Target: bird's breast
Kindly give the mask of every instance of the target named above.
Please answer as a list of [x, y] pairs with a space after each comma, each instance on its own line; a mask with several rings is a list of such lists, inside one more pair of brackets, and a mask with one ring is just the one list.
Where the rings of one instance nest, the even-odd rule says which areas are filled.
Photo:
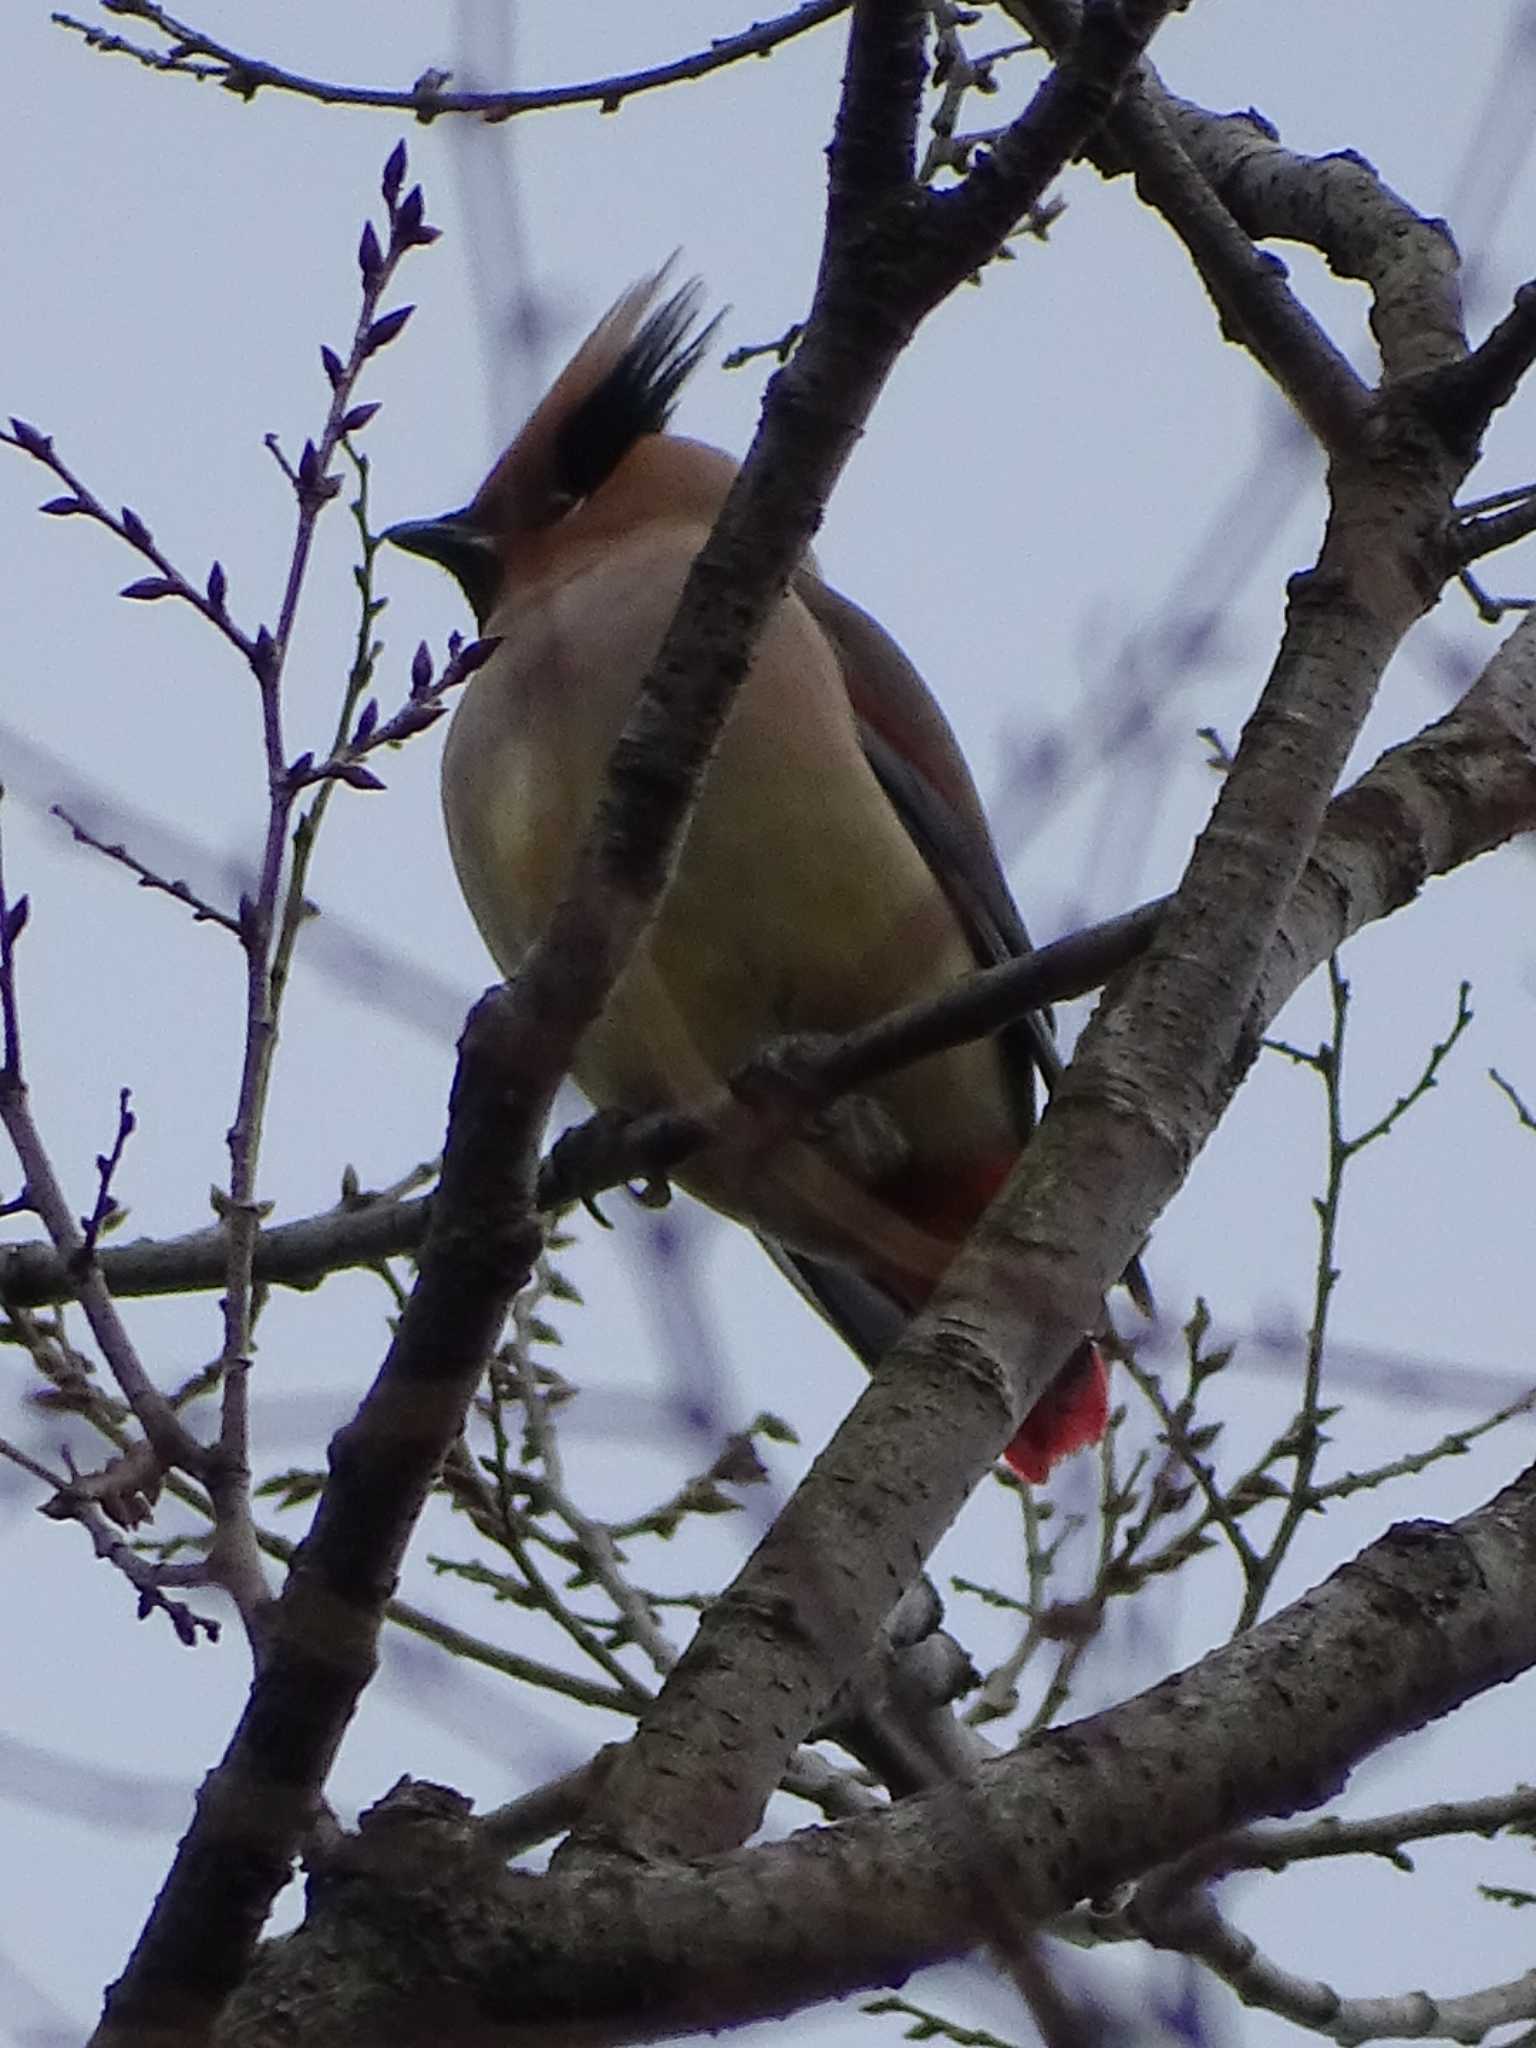
[[[802, 604], [791, 597], [773, 615], [709, 770], [671, 889], [658, 920], [581, 1049], [576, 1076], [597, 1103], [632, 1108], [697, 1100], [767, 1040], [791, 1031], [843, 1032], [964, 973], [974, 962], [947, 900], [866, 763], [834, 650]], [[702, 531], [644, 535], [568, 581], [513, 595], [487, 627], [503, 644], [471, 682], [453, 722], [444, 761], [444, 804], [454, 861], [470, 908], [502, 970], [512, 971], [559, 901], [596, 808], [609, 756], [674, 609]], [[933, 1059], [880, 1087], [881, 1101], [917, 1154], [1008, 1157], [1018, 1141], [992, 1046]]]

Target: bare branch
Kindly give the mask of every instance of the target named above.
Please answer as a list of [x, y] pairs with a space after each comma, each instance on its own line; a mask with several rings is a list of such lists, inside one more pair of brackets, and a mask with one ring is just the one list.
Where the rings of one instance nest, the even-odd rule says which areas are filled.
[[1536, 1969], [1509, 1982], [1458, 1996], [1432, 1996], [1420, 1989], [1381, 1998], [1345, 1997], [1327, 1983], [1294, 1975], [1261, 1953], [1252, 1939], [1240, 1932], [1204, 1893], [1179, 1893], [1154, 1882], [1139, 1889], [1130, 1917], [1134, 1930], [1155, 1945], [1196, 1959], [1227, 1983], [1246, 2006], [1275, 2013], [1312, 2033], [1356, 2048], [1356, 2044], [1387, 2038], [1434, 2039], [1476, 2044], [1497, 2026], [1536, 2018]]
[[1517, 290], [1511, 311], [1470, 355], [1437, 369], [1427, 382], [1420, 402], [1443, 434], [1475, 449], [1496, 410], [1508, 403], [1536, 359], [1536, 283], [1526, 283]]
[[585, 1763], [479, 1818], [477, 1823], [486, 1851], [508, 1860], [568, 1830], [590, 1803], [616, 1751], [607, 1745]]
[[[626, 1120], [595, 1118], [559, 1139], [541, 1170], [537, 1200], [542, 1210], [555, 1210], [635, 1180], [669, 1172], [726, 1126], [751, 1114], [736, 1095], [773, 1099], [774, 1114], [811, 1114], [818, 1105], [938, 1050], [989, 1034], [1028, 1010], [1090, 992], [1141, 950], [1163, 907], [1157, 901], [1073, 934], [1009, 963], [967, 977], [937, 997], [911, 1006], [844, 1038], [766, 1046], [717, 1101]], [[430, 1200], [351, 1196], [319, 1216], [261, 1228], [252, 1272], [256, 1281], [304, 1287], [316, 1284], [329, 1273], [416, 1250], [426, 1228]], [[100, 1255], [109, 1287], [119, 1297], [201, 1290], [224, 1284], [224, 1232], [216, 1229], [106, 1248]], [[0, 1245], [0, 1297], [24, 1306], [57, 1300], [69, 1292], [63, 1266], [44, 1246]]]
[[[1333, 465], [1334, 509], [1316, 570], [1292, 580], [1285, 639], [1177, 896], [1146, 950], [1090, 1024], [1008, 1189], [982, 1221], [728, 1594], [713, 1606], [606, 1787], [603, 1820], [581, 1831], [597, 1848], [685, 1856], [723, 1847], [754, 1826], [787, 1752], [848, 1674], [849, 1663], [1007, 1438], [1052, 1382], [1227, 1105], [1257, 1047], [1251, 1012], [1273, 935], [1312, 850], [1330, 797], [1389, 657], [1436, 592], [1445, 567], [1435, 544], [1466, 465], [1404, 418], [1382, 420], [1369, 448]], [[1220, 176], [1264, 225], [1306, 228], [1338, 263], [1372, 276], [1393, 369], [1443, 359], [1448, 240], [1425, 223], [1398, 237], [1400, 205], [1357, 165], [1307, 168], [1300, 197], [1288, 190], [1293, 163], [1277, 145], [1249, 191], [1239, 137], [1194, 113], [1229, 159]], [[927, 197], [928, 212], [956, 228], [953, 250], [1037, 196], [1048, 157], [1080, 145], [1138, 52], [1123, 38], [1127, 19], [1087, 8], [1079, 38], [1025, 114], [957, 192]], [[805, 339], [776, 388], [805, 374], [818, 353], [816, 311]], [[829, 237], [817, 308], [831, 307], [838, 254]], [[716, 1790], [708, 1803], [684, 1796], [699, 1769]], [[865, 323], [872, 352], [892, 326], [888, 296], [882, 324]], [[1421, 346], [1401, 332], [1413, 308], [1426, 330]], [[1079, 122], [1071, 144], [1063, 134], [1074, 97]], [[1390, 252], [1378, 245], [1383, 220], [1394, 229]], [[775, 1713], [761, 1711], [770, 1669]]]
[[[1310, 159], [1286, 149], [1258, 114], [1218, 116], [1169, 93], [1151, 63], [1141, 63], [1134, 86], [1104, 123], [1102, 144], [1089, 151], [1107, 176], [1132, 168], [1139, 191], [1179, 233], [1219, 309], [1227, 332], [1248, 346], [1328, 449], [1358, 444], [1368, 416], [1367, 393], [1347, 361], [1286, 285], [1282, 268], [1251, 247], [1252, 242], [1278, 237], [1315, 246], [1338, 275], [1365, 281], [1373, 294], [1372, 322], [1388, 380], [1459, 365], [1468, 352], [1460, 312], [1457, 251], [1443, 223], [1420, 217], [1353, 151]], [[1007, 11], [1057, 50], [1069, 42], [1080, 14], [1075, 0], [1003, 0]]]
[[241, 929], [237, 920], [196, 894], [184, 880], [169, 880], [139, 860], [120, 842], [108, 843], [94, 834], [70, 814], [62, 805], [54, 804], [50, 808], [51, 813], [67, 826], [76, 843], [89, 847], [131, 872], [142, 887], [168, 895], [189, 907], [195, 920], [215, 923], [239, 938]]
[[917, 128], [926, 69], [925, 42], [929, 10], [922, 0], [890, 0], [879, 8], [855, 0], [842, 90], [828, 155], [828, 239], [841, 232], [856, 232], [884, 202], [904, 200], [913, 182]]
[[[203, 1785], [196, 1814], [124, 1974], [113, 1988], [96, 2038], [101, 2045], [136, 2040], [173, 2010], [186, 2042], [205, 2037], [221, 2004], [245, 1973], [251, 1942], [310, 1822], [337, 1745], [375, 1665], [378, 1632], [404, 1549], [438, 1468], [455, 1440], [513, 1294], [526, 1277], [540, 1244], [530, 1205], [538, 1136], [560, 1074], [535, 1032], [520, 1029], [514, 993], [497, 989], [472, 1012], [464, 1036], [443, 1169], [416, 1284], [372, 1389], [330, 1448], [330, 1480], [271, 1617], [260, 1679], [222, 1761]], [[232, 1834], [242, 1843], [239, 1859], [226, 1853]]]
[[79, 1301], [108, 1366], [164, 1467], [179, 1466], [201, 1478], [206, 1471], [207, 1453], [186, 1428], [151, 1381], [106, 1286], [98, 1258], [71, 1210], [33, 1117], [22, 1070], [15, 974], [16, 905], [8, 901], [0, 870], [0, 1007], [3, 1011], [5, 1040], [0, 1070], [0, 1118], [10, 1138], [22, 1170], [27, 1204], [40, 1218], [63, 1268], [67, 1293]]
[[1518, 490], [1499, 494], [1494, 499], [1457, 507], [1457, 519], [1451, 541], [1453, 559], [1464, 565], [1518, 542], [1536, 531], [1536, 487], [1526, 486]]
[[1403, 1844], [1470, 1832], [1489, 1840], [1510, 1827], [1528, 1831], [1536, 1824], [1536, 1789], [1524, 1785], [1512, 1792], [1458, 1801], [1447, 1801], [1363, 1819], [1326, 1818], [1294, 1827], [1268, 1827], [1228, 1838], [1219, 1846], [1219, 1870], [1224, 1873], [1241, 1869], [1282, 1870], [1296, 1863], [1349, 1855], [1376, 1855], [1412, 1869], [1402, 1853]]
[[77, 1522], [90, 1536], [96, 1556], [116, 1569], [136, 1591], [140, 1620], [155, 1612], [164, 1612], [183, 1645], [195, 1647], [200, 1633], [216, 1642], [221, 1631], [217, 1621], [198, 1614], [165, 1594], [166, 1586], [188, 1582], [178, 1569], [154, 1564], [134, 1550], [96, 1504], [88, 1485], [79, 1484], [77, 1474], [57, 1474], [14, 1444], [0, 1438], [0, 1455], [52, 1489], [50, 1498], [38, 1511], [50, 1519]]
[[776, 1119], [791, 1128], [839, 1098], [936, 1052], [994, 1033], [1030, 1010], [1090, 992], [1138, 955], [1149, 941], [1167, 901], [1160, 899], [1003, 964], [963, 978], [936, 996], [908, 1006], [842, 1038], [798, 1038], [769, 1044], [730, 1078], [718, 1101], [626, 1119], [598, 1115], [557, 1140], [539, 1180], [540, 1207], [555, 1210], [633, 1180], [671, 1173], [695, 1152], [752, 1122]]
[[28, 423], [12, 417], [9, 433], [0, 430], [0, 442], [28, 455], [67, 486], [67, 496], [47, 501], [40, 509], [52, 517], [82, 516], [105, 529], [153, 565], [157, 575], [132, 583], [120, 593], [128, 599], [149, 602], [172, 597], [194, 609], [250, 666], [255, 657], [258, 641], [235, 623], [227, 608], [223, 568], [215, 561], [204, 587], [191, 582], [162, 552], [145, 522], [131, 507], [123, 506], [120, 514], [112, 514], [60, 457], [50, 436]]
[[[660, 1863], [536, 1878], [488, 1870], [445, 1836], [415, 1833], [410, 1858], [372, 1854], [367, 1838], [341, 1853], [349, 1878], [344, 1909], [323, 1900], [230, 2009], [223, 2038], [234, 2048], [264, 2041], [263, 2022], [322, 1952], [333, 1963], [356, 1929], [399, 1924], [403, 1905], [433, 1928], [381, 1985], [378, 1972], [327, 1969], [340, 2004], [313, 2009], [311, 2048], [368, 2038], [400, 2038], [406, 2012], [438, 2013], [450, 1983], [463, 2021], [506, 2024], [505, 1985], [516, 1982], [518, 2027], [574, 2027], [592, 2041], [623, 2039], [637, 1969], [656, 1993], [645, 2020], [658, 2035], [763, 2017], [963, 1954], [977, 1942], [977, 1895], [1001, 1879], [1022, 1922], [1038, 1925], [1220, 1835], [1236, 1821], [1328, 1797], [1362, 1755], [1536, 1660], [1536, 1615], [1527, 1595], [1536, 1543], [1536, 1474], [1530, 1474], [1456, 1525], [1407, 1524], [1253, 1633], [1132, 1700], [978, 1767], [969, 1782], [904, 1801], [878, 1814], [690, 1865]], [[1363, 1682], [1341, 1689], [1333, 1679], [1342, 1656]]]
[[97, 1157], [98, 1187], [91, 1214], [82, 1220], [81, 1254], [88, 1259], [95, 1258], [98, 1239], [113, 1217], [116, 1207], [111, 1191], [113, 1179], [124, 1155], [128, 1139], [134, 1131], [136, 1122], [131, 1109], [131, 1092], [125, 1087], [119, 1091], [119, 1112], [113, 1142], [108, 1152]]
[[[1168, 94], [1150, 63], [1142, 62], [1134, 84], [1109, 114], [1087, 153], [1107, 178], [1132, 170], [1138, 195], [1161, 214], [1184, 244], [1219, 313], [1225, 336], [1249, 349], [1326, 449], [1346, 445], [1359, 438], [1370, 394], [1345, 357], [1291, 289], [1281, 263], [1256, 248], [1203, 167], [1186, 150], [1180, 104]], [[1007, 12], [1039, 32], [1057, 50], [1075, 35], [1080, 11], [1076, 0], [1003, 0]]]
[[385, 786], [377, 775], [363, 766], [366, 757], [384, 747], [395, 747], [433, 724], [447, 709], [446, 697], [475, 673], [491, 656], [500, 642], [495, 636], [461, 645], [456, 634], [450, 642], [450, 657], [441, 674], [434, 679], [430, 655], [425, 645], [417, 649], [408, 699], [382, 723], [375, 700], [365, 706], [354, 731], [340, 735], [331, 753], [321, 763], [297, 762], [289, 770], [289, 787], [295, 792], [315, 784], [338, 781], [365, 790], [379, 790]]
[[247, 100], [263, 89], [290, 94], [327, 105], [395, 109], [426, 122], [447, 114], [465, 114], [497, 122], [532, 111], [591, 104], [610, 114], [632, 95], [703, 77], [747, 57], [765, 57], [782, 44], [846, 11], [851, 0], [810, 0], [784, 14], [713, 42], [708, 48], [658, 66], [576, 84], [500, 93], [447, 91], [447, 73], [428, 70], [407, 90], [364, 87], [312, 78], [238, 51], [147, 0], [100, 0], [105, 12], [141, 19], [168, 40], [165, 51], [144, 46], [58, 11], [51, 18], [103, 53], [125, 55], [152, 69], [214, 82]]
[[1244, 230], [1256, 240], [1279, 238], [1316, 247], [1337, 275], [1365, 283], [1372, 294], [1371, 324], [1387, 381], [1410, 377], [1462, 361], [1467, 351], [1459, 294], [1459, 257], [1445, 222], [1423, 217], [1386, 184], [1357, 152], [1346, 150], [1312, 159], [1289, 150], [1254, 115], [1219, 116], [1170, 94], [1161, 105], [1181, 143]]
[[1265, 967], [1258, 1011], [1266, 1020], [1275, 1015], [1301, 981], [1355, 931], [1413, 901], [1429, 878], [1452, 870], [1536, 826], [1536, 618], [1528, 615], [1512, 631], [1453, 711], [1386, 754], [1334, 801]]

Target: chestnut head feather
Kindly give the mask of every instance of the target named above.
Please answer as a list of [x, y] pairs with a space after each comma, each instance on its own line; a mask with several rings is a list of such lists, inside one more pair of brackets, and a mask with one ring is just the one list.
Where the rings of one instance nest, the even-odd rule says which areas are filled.
[[640, 442], [665, 430], [681, 386], [701, 360], [719, 324], [719, 315], [701, 330], [696, 327], [703, 286], [694, 279], [646, 314], [666, 275], [665, 266], [626, 291], [591, 331], [467, 506], [439, 518], [396, 525], [384, 537], [447, 568], [460, 583], [483, 626], [500, 588], [511, 543], [549, 529], [598, 492]]

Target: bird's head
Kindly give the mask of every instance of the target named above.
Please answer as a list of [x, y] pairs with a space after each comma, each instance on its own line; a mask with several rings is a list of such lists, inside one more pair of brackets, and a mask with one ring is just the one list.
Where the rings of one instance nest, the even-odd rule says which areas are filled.
[[393, 525], [383, 538], [448, 570], [459, 583], [483, 628], [523, 558], [545, 552], [556, 529], [596, 498], [642, 442], [664, 432], [680, 388], [707, 350], [720, 316], [701, 329], [697, 325], [702, 286], [694, 279], [650, 310], [667, 274], [665, 268], [631, 286], [592, 330], [468, 504], [446, 515]]

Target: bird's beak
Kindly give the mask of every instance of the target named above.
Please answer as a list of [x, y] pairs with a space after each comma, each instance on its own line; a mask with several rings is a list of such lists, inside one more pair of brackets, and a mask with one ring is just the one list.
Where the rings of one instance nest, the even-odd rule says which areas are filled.
[[467, 508], [429, 519], [399, 523], [386, 530], [381, 537], [405, 551], [426, 558], [449, 572], [459, 583], [482, 625], [487, 617], [503, 577], [496, 544], [471, 519]]

